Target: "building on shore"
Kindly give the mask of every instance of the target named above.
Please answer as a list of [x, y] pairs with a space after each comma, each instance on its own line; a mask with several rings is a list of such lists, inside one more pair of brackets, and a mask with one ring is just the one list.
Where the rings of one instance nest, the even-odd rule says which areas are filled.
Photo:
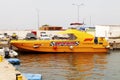
[[103, 37], [107, 38], [109, 42], [111, 47], [116, 49], [120, 49], [120, 25], [96, 25], [95, 28], [95, 36], [98, 37]]
[[114, 38], [118, 37], [116, 38], [120, 38], [120, 25], [96, 25], [95, 28], [95, 35], [98, 37], [103, 37]]
[[55, 26], [43, 25], [43, 26], [38, 29], [41, 30], [53, 30], [51, 31], [56, 30], [63, 30], [63, 27]]

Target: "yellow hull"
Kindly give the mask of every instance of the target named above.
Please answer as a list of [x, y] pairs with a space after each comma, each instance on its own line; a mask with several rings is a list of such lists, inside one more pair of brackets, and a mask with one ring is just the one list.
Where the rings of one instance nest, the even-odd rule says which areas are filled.
[[10, 43], [14, 46], [18, 48], [20, 50], [34, 51], [41, 52], [108, 52], [108, 48], [105, 48], [109, 45], [108, 42], [104, 39], [106, 38], [97, 38], [92, 35], [85, 32], [74, 29], [69, 29], [60, 33], [61, 34], [66, 34], [69, 36], [65, 38], [66, 37], [59, 37], [58, 35], [56, 39], [56, 37], [52, 37], [52, 39], [50, 40], [12, 40]]
[[16, 47], [18, 48], [18, 50], [34, 51], [41, 52], [108, 52], [108, 48], [105, 47], [105, 46], [98, 44], [92, 44], [94, 43], [88, 44], [87, 43], [76, 45], [78, 46], [74, 45], [76, 46], [50, 46], [50, 42], [52, 41], [46, 40], [24, 40], [20, 41], [22, 40], [18, 40], [16, 41], [12, 41], [11, 44]]

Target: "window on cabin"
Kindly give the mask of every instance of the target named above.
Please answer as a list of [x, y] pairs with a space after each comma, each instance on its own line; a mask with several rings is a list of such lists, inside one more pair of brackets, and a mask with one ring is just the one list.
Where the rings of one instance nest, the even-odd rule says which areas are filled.
[[57, 34], [59, 35], [55, 35], [51, 38], [53, 39], [58, 40], [62, 39], [60, 40], [75, 40], [77, 37], [73, 34]]
[[74, 40], [78, 38], [73, 34], [68, 34], [70, 40]]

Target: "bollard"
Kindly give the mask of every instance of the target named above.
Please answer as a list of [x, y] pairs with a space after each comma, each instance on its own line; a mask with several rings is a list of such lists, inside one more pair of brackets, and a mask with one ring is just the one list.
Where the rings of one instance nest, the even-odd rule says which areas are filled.
[[20, 74], [16, 74], [16, 80], [22, 80], [22, 75]]
[[18, 80], [22, 80], [22, 75], [19, 75], [18, 78]]
[[4, 61], [3, 60], [3, 58], [1, 54], [0, 56], [0, 62]]

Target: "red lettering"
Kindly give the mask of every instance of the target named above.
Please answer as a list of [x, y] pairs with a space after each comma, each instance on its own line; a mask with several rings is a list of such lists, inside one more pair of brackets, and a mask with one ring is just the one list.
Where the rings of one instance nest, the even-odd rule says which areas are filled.
[[92, 38], [85, 38], [84, 41], [92, 41], [94, 39]]

